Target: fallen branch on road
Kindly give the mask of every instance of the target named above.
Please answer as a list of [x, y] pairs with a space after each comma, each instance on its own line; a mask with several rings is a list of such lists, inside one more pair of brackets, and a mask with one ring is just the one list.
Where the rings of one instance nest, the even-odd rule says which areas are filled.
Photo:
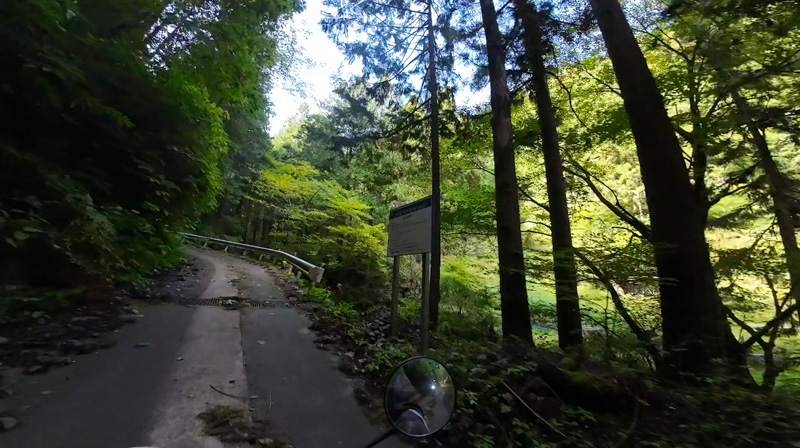
[[252, 399], [257, 399], [261, 398], [257, 396], [256, 395], [250, 396], [238, 396], [230, 394], [227, 393], [220, 390], [213, 386], [213, 385], [209, 384], [209, 387], [213, 390], [223, 395], [233, 398], [245, 400]]

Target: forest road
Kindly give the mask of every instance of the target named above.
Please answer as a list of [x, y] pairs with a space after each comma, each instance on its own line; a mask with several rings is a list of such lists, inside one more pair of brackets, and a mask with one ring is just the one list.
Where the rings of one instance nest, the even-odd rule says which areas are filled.
[[[201, 298], [238, 296], [271, 301], [273, 306], [227, 310], [216, 307], [189, 307], [171, 304], [141, 306], [143, 316], [138, 323], [121, 328], [115, 335], [116, 346], [77, 358], [77, 363], [39, 375], [18, 377], [15, 387], [17, 393], [10, 405], [19, 410], [20, 427], [0, 434], [0, 446], [7, 448], [124, 448], [144, 446], [165, 448], [236, 447], [205, 435], [197, 415], [215, 404], [240, 408], [256, 419], [269, 420], [271, 429], [285, 435], [296, 448], [362, 447], [384, 430], [371, 424], [353, 396], [350, 380], [337, 369], [338, 357], [316, 347], [308, 318], [301, 312], [286, 305], [282, 294], [264, 268], [226, 254], [190, 248], [190, 252], [208, 275]], [[381, 447], [389, 448], [406, 446], [390, 438]]]

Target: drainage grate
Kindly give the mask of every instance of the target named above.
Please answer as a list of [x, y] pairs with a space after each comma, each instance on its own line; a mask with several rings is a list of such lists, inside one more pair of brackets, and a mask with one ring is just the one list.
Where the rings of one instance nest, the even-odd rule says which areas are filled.
[[248, 300], [249, 304], [253, 307], [274, 308], [285, 308], [290, 307], [289, 303], [285, 301], [277, 300]]
[[197, 298], [182, 298], [178, 300], [178, 304], [184, 305], [207, 306], [221, 306], [222, 299]]
[[[235, 299], [229, 298], [182, 298], [177, 301], [177, 304], [195, 306], [223, 306], [225, 302]], [[236, 299], [242, 306], [269, 308], [282, 308], [291, 306], [285, 301], [275, 300]]]

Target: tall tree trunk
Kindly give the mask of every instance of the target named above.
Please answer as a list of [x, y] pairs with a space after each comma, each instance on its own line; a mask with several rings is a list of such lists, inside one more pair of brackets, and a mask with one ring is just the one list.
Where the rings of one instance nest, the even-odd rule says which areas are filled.
[[528, 305], [524, 261], [521, 234], [517, 179], [516, 174], [511, 115], [511, 101], [505, 69], [505, 54], [492, 0], [480, 0], [483, 23], [486, 38], [491, 97], [494, 162], [495, 166], [496, 214], [503, 338], [517, 337], [524, 343], [532, 344], [530, 313]]
[[253, 206], [251, 201], [243, 200], [244, 204], [245, 211], [244, 221], [245, 225], [241, 237], [242, 241], [246, 243], [251, 223], [252, 214], [252, 210]]
[[687, 372], [704, 374], [713, 370], [715, 358], [720, 358], [737, 367], [746, 364], [745, 352], [732, 335], [717, 290], [701, 218], [680, 146], [665, 108], [663, 100], [636, 40], [617, 0], [590, 0], [604, 39], [626, 107], [635, 141], [649, 208], [657, 269], [660, 280], [661, 307], [666, 368], [674, 373]]
[[437, 328], [439, 316], [441, 261], [441, 205], [439, 123], [438, 87], [436, 71], [436, 47], [432, 13], [433, 5], [432, 0], [427, 0], [428, 14], [428, 44], [427, 48], [429, 61], [428, 68], [428, 88], [430, 96], [430, 119], [432, 198], [432, 225], [430, 281], [429, 303], [430, 309], [429, 320], [432, 331]]
[[572, 242], [571, 231], [562, 162], [560, 154], [555, 110], [553, 106], [549, 90], [544, 62], [544, 47], [540, 19], [534, 5], [527, 0], [514, 0], [517, 15], [523, 25], [523, 39], [528, 58], [528, 64], [533, 76], [533, 84], [541, 131], [549, 206], [553, 252], [553, 269], [556, 287], [556, 299], [559, 346], [563, 348], [581, 346], [583, 342], [581, 316], [577, 286], [577, 279], [575, 257]]
[[793, 301], [800, 303], [800, 249], [798, 245], [791, 209], [791, 205], [787, 193], [788, 187], [785, 179], [773, 158], [766, 140], [762, 131], [752, 118], [752, 112], [746, 100], [735, 89], [731, 95], [737, 108], [737, 113], [741, 121], [747, 126], [751, 142], [756, 152], [760, 165], [766, 174], [769, 185], [769, 190], [773, 203], [774, 212], [785, 254], [787, 268], [790, 278], [790, 291]]

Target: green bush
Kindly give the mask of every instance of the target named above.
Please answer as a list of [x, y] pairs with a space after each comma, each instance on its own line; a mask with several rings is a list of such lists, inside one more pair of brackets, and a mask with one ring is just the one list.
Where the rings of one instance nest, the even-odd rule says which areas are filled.
[[447, 259], [444, 263], [440, 282], [440, 316], [439, 325], [442, 332], [454, 334], [470, 338], [480, 338], [489, 335], [495, 335], [498, 324], [497, 310], [499, 305], [499, 300], [495, 291], [484, 285], [470, 269], [466, 262], [460, 259], [452, 260]]
[[330, 285], [343, 284], [344, 299], [356, 302], [373, 303], [377, 302], [387, 280], [385, 251], [383, 226], [374, 226], [361, 223], [354, 226], [347, 226], [343, 225], [328, 227], [326, 236], [319, 239], [319, 251], [317, 256], [326, 262], [326, 279]]
[[407, 321], [418, 321], [421, 309], [421, 297], [414, 298], [410, 298], [400, 297], [398, 301], [398, 312], [401, 318]]
[[351, 302], [371, 304], [376, 302], [387, 280], [385, 235], [384, 226], [372, 224], [368, 212], [370, 207], [355, 194], [336, 183], [325, 179], [323, 175], [308, 163], [289, 164], [271, 160], [269, 168], [261, 172], [253, 184], [250, 197], [252, 213], [263, 216], [263, 236], [253, 241], [293, 253], [325, 267], [325, 280], [330, 287], [337, 288], [342, 284], [342, 298]]
[[346, 320], [351, 320], [358, 316], [358, 312], [354, 309], [352, 304], [347, 302], [341, 302], [339, 303], [330, 305], [329, 309], [331, 313]]
[[306, 295], [307, 300], [316, 303], [322, 304], [326, 304], [333, 303], [332, 296], [333, 298], [333, 293], [327, 289], [315, 287], [311, 287], [308, 291]]

